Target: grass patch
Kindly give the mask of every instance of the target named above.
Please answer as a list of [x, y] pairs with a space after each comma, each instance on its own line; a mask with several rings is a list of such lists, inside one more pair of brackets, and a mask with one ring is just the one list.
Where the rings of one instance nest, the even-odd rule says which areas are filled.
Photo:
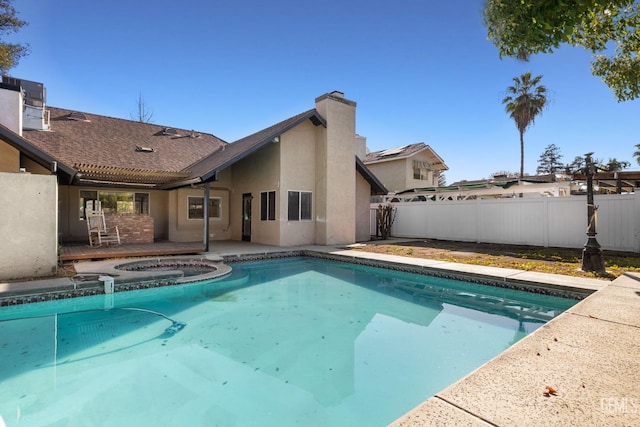
[[612, 280], [627, 271], [634, 272], [640, 272], [640, 255], [635, 253], [603, 251], [607, 273], [603, 275], [582, 271], [582, 249], [554, 248], [462, 242], [455, 242], [428, 239], [390, 244], [369, 244], [353, 248], [362, 251], [429, 259], [467, 264], [532, 271], [578, 277], [596, 278], [606, 280]]

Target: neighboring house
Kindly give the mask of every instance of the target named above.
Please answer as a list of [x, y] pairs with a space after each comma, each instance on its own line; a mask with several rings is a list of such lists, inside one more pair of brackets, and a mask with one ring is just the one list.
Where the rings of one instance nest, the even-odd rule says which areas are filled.
[[[46, 106], [43, 87], [11, 78], [0, 86], [0, 129], [0, 172], [29, 172], [33, 174], [56, 174], [58, 182], [58, 233], [61, 242], [88, 242], [85, 214], [86, 206], [99, 201], [110, 223], [119, 227], [123, 243], [158, 241], [191, 242], [228, 239], [249, 241], [277, 246], [346, 244], [369, 239], [369, 202], [371, 195], [387, 193], [386, 189], [363, 163], [365, 139], [355, 133], [355, 103], [336, 91], [318, 97], [313, 108], [232, 143], [206, 133], [102, 116]], [[28, 119], [20, 114], [30, 111]], [[43, 216], [57, 213], [42, 211]]]
[[490, 198], [537, 197], [563, 197], [569, 195], [573, 186], [569, 176], [550, 174], [549, 175], [527, 176], [521, 179], [517, 177], [511, 177], [504, 175], [497, 175], [490, 179], [475, 180], [471, 181], [467, 180], [459, 181], [447, 186], [416, 188], [407, 190], [389, 195], [385, 199], [396, 202], [403, 201], [419, 202], [424, 201], [441, 201], [468, 200]]
[[422, 142], [370, 153], [367, 154], [364, 163], [390, 192], [398, 192], [414, 188], [431, 187], [437, 187], [440, 174], [448, 168], [438, 154], [428, 145]]

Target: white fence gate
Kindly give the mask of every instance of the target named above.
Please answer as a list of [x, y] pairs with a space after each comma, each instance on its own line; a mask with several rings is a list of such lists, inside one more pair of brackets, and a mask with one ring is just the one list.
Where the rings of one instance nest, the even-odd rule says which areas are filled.
[[[462, 201], [422, 202], [409, 202], [393, 203], [397, 211], [391, 234], [395, 237], [418, 238], [554, 247], [582, 248], [587, 240], [587, 214], [586, 195], [565, 197], [516, 198], [502, 199], [482, 199]], [[633, 252], [640, 252], [640, 193], [619, 195], [601, 195], [594, 197], [597, 208], [597, 240], [603, 249]], [[375, 209], [379, 204], [372, 204], [372, 235], [375, 235]]]

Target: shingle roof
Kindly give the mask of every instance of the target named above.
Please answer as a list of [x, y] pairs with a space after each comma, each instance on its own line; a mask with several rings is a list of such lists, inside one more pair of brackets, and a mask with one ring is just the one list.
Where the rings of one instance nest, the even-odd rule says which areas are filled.
[[[213, 135], [157, 125], [96, 115], [58, 108], [50, 107], [50, 131], [24, 131], [24, 139], [35, 147], [65, 165], [73, 172], [78, 172], [75, 178], [87, 183], [107, 183], [114, 185], [152, 186], [166, 189], [180, 187], [192, 182], [202, 182], [211, 179], [215, 174], [254, 152], [289, 130], [308, 120], [316, 126], [327, 124], [316, 109], [311, 109], [229, 144]], [[357, 170], [370, 182], [375, 193], [386, 194], [386, 189], [356, 157]]]
[[368, 153], [365, 158], [364, 163], [367, 164], [383, 162], [407, 158], [415, 155], [424, 150], [428, 150], [429, 157], [433, 159], [434, 166], [440, 166], [439, 170], [447, 170], [448, 168], [444, 162], [432, 148], [423, 142], [412, 144]]
[[60, 162], [52, 156], [45, 150], [41, 150], [25, 139], [2, 125], [0, 125], [0, 140], [2, 140], [20, 151], [23, 155], [44, 167], [48, 169], [56, 169], [57, 172], [62, 172], [65, 176], [65, 182], [71, 182], [71, 181], [78, 171], [69, 166]]
[[186, 167], [215, 151], [228, 143], [213, 135], [181, 129], [170, 130], [165, 126], [84, 113], [54, 107], [50, 107], [50, 131], [23, 131], [23, 137], [35, 146], [67, 165], [88, 165], [123, 169], [171, 172], [185, 171]]

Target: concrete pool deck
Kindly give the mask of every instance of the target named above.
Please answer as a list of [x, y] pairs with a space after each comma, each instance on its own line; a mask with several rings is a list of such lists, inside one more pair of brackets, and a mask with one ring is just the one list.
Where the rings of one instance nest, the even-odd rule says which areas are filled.
[[[454, 384], [441, 391], [390, 425], [396, 427], [459, 425], [480, 426], [549, 425], [588, 426], [623, 426], [640, 425], [640, 274], [626, 274], [612, 282], [488, 267], [481, 267], [422, 259], [369, 253], [342, 247], [319, 246], [283, 248], [237, 242], [212, 245], [210, 252], [202, 255], [215, 259], [225, 256], [266, 254], [279, 252], [314, 251], [349, 258], [371, 259], [383, 263], [406, 264], [436, 271], [451, 271], [458, 274], [502, 280], [561, 289], [584, 289], [592, 293], [569, 310], [557, 317]], [[76, 285], [70, 277], [51, 280], [0, 284], [0, 298], [11, 295], [44, 292]], [[76, 263], [76, 272], [107, 273], [115, 261]], [[548, 386], [557, 392], [550, 394]]]

